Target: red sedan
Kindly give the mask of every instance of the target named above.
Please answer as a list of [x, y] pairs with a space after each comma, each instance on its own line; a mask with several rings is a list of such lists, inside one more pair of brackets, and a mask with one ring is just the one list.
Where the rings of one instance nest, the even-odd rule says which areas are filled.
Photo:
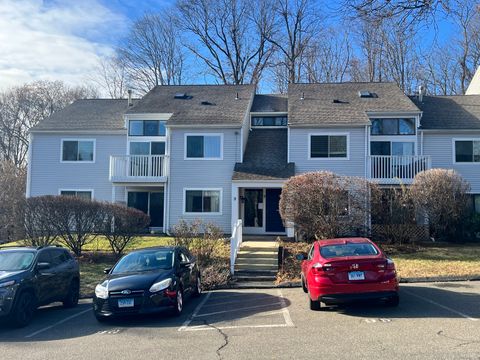
[[382, 252], [378, 246], [368, 239], [364, 238], [342, 238], [317, 241], [312, 245], [307, 257], [303, 255], [296, 256], [299, 260], [303, 260], [301, 266], [302, 271], [301, 275], [303, 290], [309, 294], [310, 310], [320, 310], [322, 302], [326, 305], [342, 304], [352, 302], [365, 300], [367, 301], [380, 300], [391, 306], [398, 306], [399, 300], [399, 284], [394, 263]]

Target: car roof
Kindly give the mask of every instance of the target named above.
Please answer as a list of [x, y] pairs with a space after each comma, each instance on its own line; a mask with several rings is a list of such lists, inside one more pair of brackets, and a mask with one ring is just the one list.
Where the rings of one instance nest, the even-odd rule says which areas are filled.
[[367, 238], [357, 237], [352, 237], [348, 238], [338, 238], [330, 239], [318, 240], [317, 243], [318, 243], [320, 247], [331, 245], [338, 245], [350, 243], [370, 243], [371, 245], [372, 241], [371, 240]]
[[146, 251], [159, 250], [168, 250], [175, 251], [173, 250], [182, 248], [183, 250], [183, 247], [177, 246], [152, 246], [154, 247], [149, 247], [135, 250], [130, 253]]
[[67, 250], [67, 249], [61, 246], [52, 245], [46, 246], [37, 246], [39, 247], [31, 246], [12, 246], [6, 245], [4, 246], [0, 245], [0, 251], [10, 251], [8, 250], [15, 251], [39, 251], [45, 249], [56, 249]]

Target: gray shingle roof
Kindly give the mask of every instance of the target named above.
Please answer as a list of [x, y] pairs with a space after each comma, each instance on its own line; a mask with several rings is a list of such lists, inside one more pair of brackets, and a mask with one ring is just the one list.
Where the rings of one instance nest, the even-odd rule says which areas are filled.
[[[418, 112], [419, 110], [415, 105], [401, 90], [395, 83], [323, 83], [321, 84], [290, 84], [288, 90], [289, 124], [293, 126], [344, 125], [365, 125], [370, 123], [366, 112]], [[377, 97], [367, 98], [359, 98], [359, 91], [367, 91], [375, 93]], [[337, 99], [342, 103], [333, 103]]]
[[[230, 125], [241, 126], [245, 116], [249, 110], [249, 108], [255, 89], [254, 85], [181, 85], [177, 86], [157, 86], [148, 93], [134, 106], [127, 113], [174, 113], [168, 121], [168, 125]], [[187, 98], [183, 99], [176, 99], [174, 95], [185, 93]], [[208, 102], [209, 104], [202, 104], [202, 102]]]
[[81, 99], [74, 102], [65, 108], [54, 113], [49, 117], [43, 120], [31, 129], [32, 131], [83, 130], [119, 130], [124, 129], [124, 122], [123, 115], [128, 109], [128, 101], [125, 99]]
[[288, 112], [288, 99], [286, 94], [258, 94], [255, 95], [252, 107], [251, 112]]
[[254, 129], [250, 132], [243, 160], [243, 163], [237, 163], [234, 169], [233, 180], [268, 180], [285, 179], [295, 175], [294, 163], [287, 163], [287, 129]]
[[480, 129], [480, 95], [460, 95], [456, 96], [424, 96], [421, 104], [416, 97], [410, 97], [424, 113], [421, 119], [421, 129]]

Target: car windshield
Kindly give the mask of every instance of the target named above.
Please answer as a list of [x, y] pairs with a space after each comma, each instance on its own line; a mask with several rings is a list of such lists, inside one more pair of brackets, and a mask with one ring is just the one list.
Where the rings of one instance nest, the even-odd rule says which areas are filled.
[[31, 265], [33, 261], [35, 256], [33, 252], [21, 251], [5, 251], [0, 253], [0, 271], [19, 271], [28, 269]]
[[171, 269], [173, 266], [173, 260], [174, 258], [172, 250], [153, 250], [149, 251], [140, 251], [129, 254], [123, 257], [112, 270], [112, 274], [126, 273], [131, 272], [140, 272], [157, 270], [162, 269]]
[[358, 256], [363, 256], [378, 255], [378, 251], [372, 244], [368, 243], [347, 243], [345, 244], [339, 244], [322, 246], [320, 249], [320, 252], [323, 258], [347, 257]]

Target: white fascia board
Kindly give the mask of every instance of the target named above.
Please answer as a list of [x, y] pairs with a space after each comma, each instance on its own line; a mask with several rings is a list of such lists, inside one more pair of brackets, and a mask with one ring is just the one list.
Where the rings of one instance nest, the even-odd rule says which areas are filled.
[[123, 115], [126, 121], [131, 120], [157, 120], [166, 121], [170, 119], [173, 114], [174, 113], [128, 113]]
[[33, 129], [29, 131], [29, 133], [33, 133], [40, 134], [38, 133], [49, 134], [73, 134], [80, 135], [85, 134], [92, 135], [90, 134], [107, 135], [126, 135], [126, 129], [110, 130], [66, 130], [68, 129], [62, 130], [39, 130]]

